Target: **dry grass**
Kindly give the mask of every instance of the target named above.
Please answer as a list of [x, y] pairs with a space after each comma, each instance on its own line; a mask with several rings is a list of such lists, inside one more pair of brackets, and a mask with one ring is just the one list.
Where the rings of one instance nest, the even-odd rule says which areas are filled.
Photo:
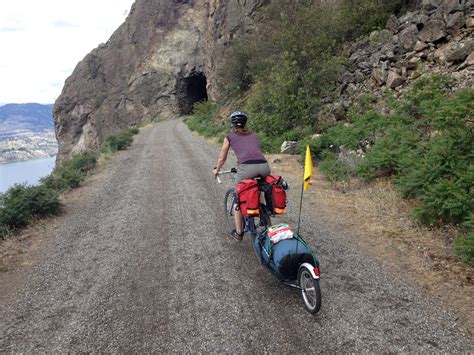
[[31, 265], [32, 261], [30, 257], [30, 253], [37, 248], [42, 238], [37, 238], [40, 236], [50, 235], [50, 230], [55, 228], [55, 222], [56, 217], [47, 217], [45, 218], [35, 218], [27, 228], [21, 230], [4, 241], [0, 242], [0, 271], [5, 272], [16, 268], [20, 266], [26, 266]]
[[[316, 170], [312, 182], [313, 186], [307, 195], [307, 203], [314, 208], [328, 226], [349, 230], [357, 239], [358, 244], [370, 255], [376, 258], [389, 269], [402, 275], [407, 280], [416, 282], [421, 288], [438, 297], [457, 310], [471, 329], [474, 325], [474, 269], [465, 264], [453, 253], [452, 246], [457, 230], [452, 227], [431, 229], [417, 225], [411, 215], [414, 203], [403, 199], [389, 180], [379, 180], [371, 184], [366, 184], [353, 179], [349, 185], [335, 185], [329, 182]], [[272, 164], [272, 169], [285, 176], [294, 187], [301, 183], [302, 168], [296, 156], [275, 155], [270, 157], [270, 161], [278, 161]]]

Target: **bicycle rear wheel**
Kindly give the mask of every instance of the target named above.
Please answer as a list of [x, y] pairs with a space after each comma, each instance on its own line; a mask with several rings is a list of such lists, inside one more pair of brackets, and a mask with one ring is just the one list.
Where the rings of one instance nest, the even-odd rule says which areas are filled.
[[235, 230], [234, 213], [234, 208], [236, 197], [236, 193], [234, 188], [232, 188], [226, 191], [224, 205], [225, 210], [226, 220], [228, 224], [229, 230], [231, 233], [234, 228]]
[[247, 223], [247, 229], [249, 233], [255, 237], [256, 237], [262, 233], [269, 227], [271, 226], [271, 220], [265, 205], [261, 204], [259, 210], [259, 216], [248, 218]]
[[266, 206], [262, 204], [261, 203], [259, 210], [259, 216], [260, 217], [256, 218], [256, 223], [257, 231], [259, 234], [266, 230], [267, 228], [271, 226], [271, 219]]

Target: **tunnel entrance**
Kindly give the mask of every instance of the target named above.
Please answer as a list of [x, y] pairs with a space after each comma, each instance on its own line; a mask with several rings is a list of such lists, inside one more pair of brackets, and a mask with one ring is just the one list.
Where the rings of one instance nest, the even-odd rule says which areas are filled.
[[204, 101], [208, 99], [207, 88], [207, 80], [206, 76], [202, 73], [192, 73], [192, 74], [179, 80], [178, 85], [177, 96], [180, 110], [182, 114], [189, 114], [192, 112], [193, 106], [196, 102]]

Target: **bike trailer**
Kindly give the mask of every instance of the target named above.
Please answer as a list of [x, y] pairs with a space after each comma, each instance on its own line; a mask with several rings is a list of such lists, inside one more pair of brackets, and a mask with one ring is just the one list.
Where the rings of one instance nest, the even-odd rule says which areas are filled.
[[290, 282], [297, 279], [299, 266], [304, 263], [309, 263], [315, 267], [319, 267], [319, 263], [312, 253], [310, 249], [301, 237], [286, 224], [279, 224], [269, 228], [255, 239], [255, 250], [260, 261], [266, 267], [281, 281]]

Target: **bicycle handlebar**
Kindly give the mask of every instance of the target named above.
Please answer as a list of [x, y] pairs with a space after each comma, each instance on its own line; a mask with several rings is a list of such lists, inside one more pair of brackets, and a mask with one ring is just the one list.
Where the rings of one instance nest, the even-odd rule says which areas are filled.
[[232, 170], [223, 171], [219, 172], [217, 176], [216, 177], [217, 180], [219, 184], [222, 184], [222, 181], [219, 177], [219, 175], [232, 174], [236, 174], [237, 172], [238, 171], [234, 168], [230, 169]]

